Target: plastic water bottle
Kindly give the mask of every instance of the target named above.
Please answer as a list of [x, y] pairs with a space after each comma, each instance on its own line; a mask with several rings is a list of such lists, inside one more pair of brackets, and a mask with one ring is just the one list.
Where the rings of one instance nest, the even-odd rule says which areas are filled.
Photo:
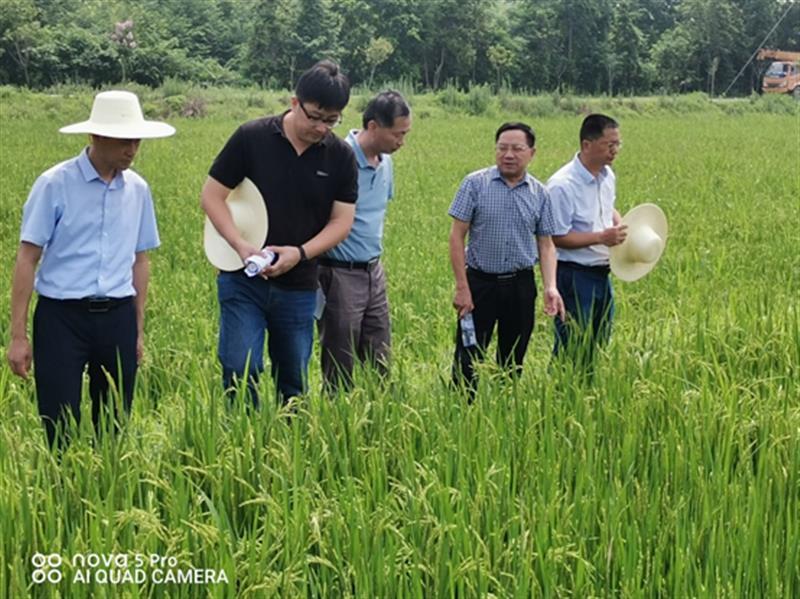
[[477, 338], [472, 313], [470, 312], [463, 316], [460, 321], [461, 327], [462, 343], [464, 347], [471, 347], [477, 345]]
[[250, 278], [257, 276], [265, 267], [274, 263], [277, 257], [272, 251], [265, 249], [260, 253], [249, 256], [245, 261], [245, 274]]

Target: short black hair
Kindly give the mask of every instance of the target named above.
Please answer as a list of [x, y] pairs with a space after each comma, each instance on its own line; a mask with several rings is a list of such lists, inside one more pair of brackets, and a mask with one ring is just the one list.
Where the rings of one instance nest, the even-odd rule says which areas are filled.
[[363, 128], [366, 129], [369, 122], [373, 120], [381, 127], [387, 128], [393, 126], [396, 118], [401, 117], [406, 117], [410, 115], [410, 108], [404, 97], [399, 92], [392, 90], [387, 90], [380, 93], [371, 100], [365, 108], [362, 119]]
[[605, 129], [609, 128], [618, 129], [620, 124], [612, 118], [602, 114], [589, 114], [583, 121], [580, 131], [580, 142], [585, 140], [592, 141], [601, 138], [604, 134]]
[[519, 130], [525, 133], [528, 146], [532, 148], [535, 146], [535, 139], [536, 139], [534, 131], [529, 125], [521, 122], [506, 122], [499, 127], [495, 135], [495, 142], [499, 140], [500, 135], [506, 131], [513, 130]]
[[350, 84], [349, 80], [336, 63], [330, 60], [323, 60], [318, 62], [300, 76], [295, 89], [295, 95], [302, 102], [312, 102], [317, 104], [320, 109], [324, 109], [342, 111], [347, 104], [350, 96]]

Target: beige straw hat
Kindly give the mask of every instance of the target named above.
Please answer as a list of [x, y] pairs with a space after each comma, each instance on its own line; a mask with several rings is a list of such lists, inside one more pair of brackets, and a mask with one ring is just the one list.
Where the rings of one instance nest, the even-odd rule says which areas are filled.
[[634, 281], [644, 276], [652, 270], [660, 258], [664, 250], [667, 238], [668, 226], [665, 214], [657, 205], [646, 203], [635, 207], [624, 216], [621, 223], [628, 226], [626, 239], [623, 243], [609, 248], [611, 271], [620, 279], [624, 281]]
[[[248, 178], [244, 178], [238, 186], [230, 192], [226, 201], [236, 227], [244, 239], [253, 246], [260, 248], [264, 245], [268, 230], [268, 213], [262, 196], [255, 184]], [[237, 253], [218, 232], [207, 216], [204, 231], [204, 247], [207, 258], [214, 266], [223, 271], [234, 271], [243, 268], [243, 261]]]
[[175, 128], [165, 123], [145, 120], [137, 96], [131, 92], [123, 91], [107, 91], [96, 94], [89, 120], [66, 126], [60, 129], [60, 133], [85, 133], [118, 139], [139, 139], [168, 137], [175, 133]]

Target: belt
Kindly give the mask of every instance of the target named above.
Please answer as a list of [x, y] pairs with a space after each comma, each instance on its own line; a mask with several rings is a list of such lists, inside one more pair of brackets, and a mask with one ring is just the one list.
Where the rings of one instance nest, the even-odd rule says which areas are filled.
[[381, 256], [377, 256], [366, 262], [344, 261], [322, 257], [318, 259], [320, 265], [337, 268], [343, 268], [351, 270], [355, 269], [362, 270], [370, 270], [376, 266], [379, 262]]
[[504, 273], [488, 273], [469, 267], [467, 269], [469, 273], [481, 279], [495, 281], [503, 281], [512, 280], [520, 276], [527, 274], [532, 274], [532, 268], [530, 268]]
[[600, 275], [608, 275], [610, 272], [610, 267], [607, 265], [586, 265], [569, 261], [557, 261], [557, 268], [567, 268]]
[[72, 307], [86, 310], [91, 313], [103, 313], [129, 303], [133, 300], [133, 295], [121, 298], [101, 297], [91, 297], [76, 299], [64, 299], [62, 300], [44, 297], [40, 298], [59, 303]]

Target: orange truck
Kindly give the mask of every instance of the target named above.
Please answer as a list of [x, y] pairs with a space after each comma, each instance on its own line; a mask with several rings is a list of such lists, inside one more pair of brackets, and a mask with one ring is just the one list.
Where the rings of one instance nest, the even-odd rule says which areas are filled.
[[785, 93], [792, 94], [800, 100], [800, 52], [793, 52], [777, 50], [761, 49], [757, 56], [758, 60], [772, 60], [763, 78], [762, 89], [763, 93]]

